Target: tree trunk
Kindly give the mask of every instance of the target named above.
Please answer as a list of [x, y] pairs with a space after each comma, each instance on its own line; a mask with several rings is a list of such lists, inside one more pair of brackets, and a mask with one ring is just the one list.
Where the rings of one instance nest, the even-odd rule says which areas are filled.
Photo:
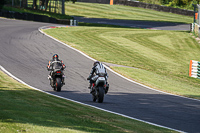
[[27, 0], [22, 0], [22, 6], [23, 8], [27, 8]]
[[37, 0], [33, 0], [33, 9], [37, 9]]
[[49, 0], [46, 0], [45, 7], [45, 11], [46, 11], [48, 6]]
[[41, 4], [43, 8], [45, 5], [45, 12], [47, 9], [49, 0], [42, 0], [42, 4]]

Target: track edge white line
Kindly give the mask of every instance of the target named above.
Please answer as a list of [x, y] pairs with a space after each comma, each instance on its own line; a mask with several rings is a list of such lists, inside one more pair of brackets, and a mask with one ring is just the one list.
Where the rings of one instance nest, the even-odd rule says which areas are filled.
[[103, 111], [114, 114], [124, 117], [134, 120], [135, 120], [149, 124], [155, 126], [171, 130], [176, 131], [182, 133], [186, 133], [183, 131], [175, 129], [160, 125], [146, 121], [142, 120], [132, 117], [126, 115], [111, 111], [104, 109], [94, 106], [87, 104], [81, 102], [66, 98], [61, 96], [55, 95], [45, 91], [41, 90], [30, 85], [21, 80], [13, 75], [3, 67], [0, 64], [0, 69], [9, 76], [13, 78], [15, 80], [35, 90], [49, 95], [54, 96], [58, 98], [59, 98], [73, 102], [83, 105], [97, 109]]

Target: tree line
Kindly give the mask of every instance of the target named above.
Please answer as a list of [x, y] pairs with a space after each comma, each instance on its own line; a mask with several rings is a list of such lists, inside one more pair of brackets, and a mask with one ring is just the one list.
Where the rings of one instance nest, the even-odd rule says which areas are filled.
[[200, 0], [138, 0], [138, 1], [146, 3], [155, 4], [167, 6], [171, 7], [180, 8], [189, 9], [193, 9], [193, 4], [195, 5], [200, 3]]
[[[32, 0], [33, 4], [32, 8], [34, 9], [38, 9], [38, 3], [39, 1], [39, 6], [41, 7], [45, 7], [42, 9], [46, 11], [49, 3], [51, 1], [63, 1], [61, 0]], [[21, 1], [21, 7], [26, 8], [27, 6], [27, 4], [28, 0], [0, 0], [0, 8], [1, 10], [4, 4], [9, 4], [10, 5], [13, 3], [11, 2], [18, 3], [18, 6]], [[64, 0], [67, 1], [72, 1], [74, 3], [77, 1], [75, 0]]]
[[[36, 0], [32, 0], [33, 4], [33, 8], [36, 9], [38, 8], [37, 3], [39, 1], [39, 5], [44, 7], [48, 7], [47, 6], [49, 2], [49, 0]], [[0, 0], [0, 5], [9, 4], [13, 3], [12, 2], [12, 0]], [[24, 9], [25, 7], [26, 9], [27, 5], [28, 0], [21, 0], [21, 5]], [[20, 2], [20, 0], [13, 0], [13, 2], [15, 2], [19, 4]], [[46, 11], [46, 8], [45, 9]]]
[[[138, 1], [146, 3], [155, 4], [167, 6], [172, 7], [178, 8], [191, 9], [193, 10], [193, 5], [199, 4], [200, 2], [200, 0], [136, 0]], [[40, 4], [41, 6], [45, 7], [45, 11], [47, 8], [47, 6], [50, 0], [39, 0]], [[0, 0], [0, 10], [4, 4], [7, 3], [9, 2], [7, 1], [13, 1], [11, 0]], [[27, 3], [28, 0], [21, 0], [22, 4], [22, 7], [26, 7]], [[38, 0], [33, 0], [33, 8], [37, 9], [38, 5], [37, 7], [37, 2]], [[64, 0], [67, 1], [72, 1], [74, 4], [76, 0]], [[20, 0], [16, 0], [14, 1], [18, 1]]]

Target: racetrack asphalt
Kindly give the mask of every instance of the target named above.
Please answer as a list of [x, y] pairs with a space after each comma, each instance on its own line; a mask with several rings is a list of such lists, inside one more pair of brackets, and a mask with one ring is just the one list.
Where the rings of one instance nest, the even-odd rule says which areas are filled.
[[[200, 100], [193, 100], [172, 95], [149, 89], [140, 85], [130, 82], [108, 70], [110, 89], [107, 95], [106, 95], [103, 103], [92, 102], [92, 97], [89, 93], [89, 89], [87, 88], [89, 84], [86, 79], [91, 71], [93, 61], [79, 53], [48, 37], [42, 34], [38, 30], [39, 27], [46, 26], [52, 24], [35, 22], [15, 20], [3, 19], [0, 18], [0, 65], [3, 67], [15, 76], [30, 85], [37, 88], [48, 92], [54, 94], [74, 100], [108, 110], [146, 121], [150, 122], [171, 128], [187, 132], [196, 133], [200, 132]], [[66, 65], [66, 69], [65, 73], [66, 77], [66, 85], [62, 87], [62, 92], [55, 92], [50, 86], [47, 77], [49, 73], [46, 68], [49, 61], [54, 53], [57, 53]]]

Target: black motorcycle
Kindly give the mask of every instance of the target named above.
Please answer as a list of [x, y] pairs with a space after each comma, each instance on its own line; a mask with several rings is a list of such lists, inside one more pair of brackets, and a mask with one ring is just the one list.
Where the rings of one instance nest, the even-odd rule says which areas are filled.
[[52, 70], [51, 74], [52, 72], [51, 77], [48, 77], [49, 81], [50, 79], [50, 84], [52, 88], [56, 91], [61, 91], [61, 87], [63, 86], [63, 82], [62, 82], [64, 77], [62, 76], [64, 76], [63, 71], [64, 70], [58, 69], [56, 69]]

